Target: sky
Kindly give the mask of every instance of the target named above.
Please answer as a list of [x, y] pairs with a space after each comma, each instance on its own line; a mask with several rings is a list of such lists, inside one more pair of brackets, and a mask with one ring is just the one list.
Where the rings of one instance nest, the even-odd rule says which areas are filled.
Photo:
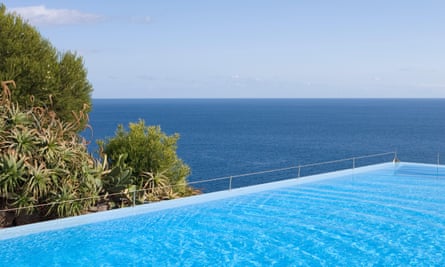
[[264, 0], [184, 1], [46, 0], [1, 0], [10, 12], [16, 12], [37, 28], [59, 51], [75, 51], [82, 56], [88, 73], [88, 78], [94, 87], [93, 98], [445, 98], [445, 1], [390, 0], [336, 1], [306, 0], [280, 1]]

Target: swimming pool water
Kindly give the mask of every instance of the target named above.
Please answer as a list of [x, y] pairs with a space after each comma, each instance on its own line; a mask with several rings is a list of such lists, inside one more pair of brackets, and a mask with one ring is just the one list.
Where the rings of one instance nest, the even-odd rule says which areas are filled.
[[223, 266], [368, 265], [445, 265], [445, 174], [444, 167], [414, 164], [388, 164], [363, 172], [356, 170], [333, 175], [328, 179], [315, 179], [311, 182], [289, 184], [269, 190], [233, 196], [174, 208], [169, 208], [126, 217], [0, 240], [0, 266]]

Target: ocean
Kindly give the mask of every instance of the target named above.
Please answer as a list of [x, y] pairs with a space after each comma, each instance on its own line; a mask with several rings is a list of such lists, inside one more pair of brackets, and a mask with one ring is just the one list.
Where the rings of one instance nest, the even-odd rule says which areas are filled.
[[163, 131], [168, 134], [179, 133], [178, 154], [191, 168], [192, 172], [189, 181], [201, 180], [267, 170], [365, 155], [395, 151], [401, 161], [436, 163], [442, 154], [445, 163], [445, 99], [94, 99], [90, 120], [93, 131], [87, 131], [82, 134], [91, 142], [89, 149], [92, 153], [98, 149], [94, 141], [114, 136], [118, 124], [127, 125], [142, 119], [149, 125], [160, 125]]

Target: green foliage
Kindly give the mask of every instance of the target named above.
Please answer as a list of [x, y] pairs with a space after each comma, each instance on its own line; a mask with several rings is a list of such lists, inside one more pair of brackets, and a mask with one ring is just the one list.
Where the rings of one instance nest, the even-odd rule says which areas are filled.
[[[82, 214], [98, 204], [99, 193], [104, 193], [105, 197], [101, 203], [122, 206], [134, 203], [133, 195], [139, 203], [150, 201], [173, 198], [197, 193], [187, 185], [186, 179], [190, 172], [190, 168], [180, 160], [176, 154], [178, 135], [167, 136], [159, 127], [151, 126], [147, 127], [143, 121], [130, 124], [128, 132], [120, 125], [115, 137], [99, 143], [103, 151], [103, 165], [88, 154], [84, 140], [76, 133], [85, 128], [88, 118], [87, 114], [90, 110], [92, 87], [88, 81], [82, 58], [71, 52], [60, 53], [31, 26], [16, 14], [7, 13], [4, 5], [0, 3], [0, 78], [3, 91], [0, 94], [0, 209], [20, 208], [15, 215], [17, 220], [24, 213], [34, 215], [44, 219]], [[14, 90], [9, 90], [8, 84], [13, 84]]]
[[[123, 168], [131, 170], [130, 179], [126, 179], [126, 182], [121, 185], [129, 191], [134, 190], [143, 190], [138, 193], [138, 201], [142, 202], [155, 200], [168, 199], [192, 194], [194, 192], [187, 185], [186, 178], [190, 173], [190, 169], [176, 154], [178, 137], [180, 135], [176, 134], [169, 136], [162, 132], [160, 126], [147, 126], [142, 120], [137, 123], [129, 123], [129, 131], [126, 131], [122, 125], [118, 126], [115, 137], [109, 139], [105, 141], [98, 142], [103, 156], [108, 162], [112, 168], [119, 166]], [[104, 185], [113, 183], [109, 183], [104, 177]], [[105, 190], [109, 187], [105, 185]]]
[[120, 125], [115, 137], [101, 143], [103, 165], [88, 154], [85, 143], [75, 132], [76, 124], [84, 119], [80, 111], [77, 121], [69, 122], [61, 121], [52, 109], [44, 107], [34, 107], [24, 108], [12, 102], [8, 82], [2, 82], [3, 92], [0, 96], [0, 209], [22, 208], [15, 215], [17, 219], [24, 214], [36, 215], [41, 219], [70, 216], [84, 213], [105, 203], [109, 208], [179, 197], [198, 193], [187, 185], [186, 179], [191, 169], [179, 159], [176, 152], [179, 135], [168, 136], [157, 126], [146, 126], [144, 122], [130, 123], [128, 132]]
[[[83, 213], [95, 204], [102, 189], [102, 179], [103, 167], [89, 155], [82, 140], [73, 130], [77, 127], [75, 122], [64, 122], [58, 119], [53, 110], [43, 107], [32, 107], [23, 109], [18, 105], [11, 102], [9, 89], [6, 83], [1, 82], [4, 90], [0, 97], [0, 209], [11, 208], [18, 208], [51, 203], [50, 205], [26, 209], [23, 211], [48, 218], [76, 215]], [[79, 198], [88, 198], [80, 202]]]
[[[4, 5], [0, 4], [0, 56], [1, 60], [0, 69], [0, 80], [13, 80], [17, 83], [17, 87], [12, 93], [13, 98], [21, 107], [42, 106], [51, 107], [62, 120], [71, 122], [78, 119], [74, 115], [81, 111], [90, 112], [92, 87], [86, 78], [87, 74], [83, 64], [82, 58], [71, 52], [60, 53], [45, 39], [39, 33], [36, 29], [25, 22], [17, 15], [7, 13]], [[86, 124], [86, 119], [76, 124], [76, 131], [82, 130]]]

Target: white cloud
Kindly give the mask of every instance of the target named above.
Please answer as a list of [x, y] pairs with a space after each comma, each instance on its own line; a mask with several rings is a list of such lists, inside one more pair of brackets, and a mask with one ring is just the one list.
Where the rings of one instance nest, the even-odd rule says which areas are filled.
[[32, 6], [12, 8], [9, 11], [20, 15], [34, 25], [58, 25], [75, 24], [90, 23], [99, 21], [103, 19], [103, 17], [99, 15], [88, 13], [84, 13], [80, 11], [71, 9], [51, 9], [41, 5], [39, 6]]
[[132, 23], [141, 24], [151, 24], [152, 22], [152, 18], [149, 16], [142, 16], [138, 17], [134, 16], [136, 17], [131, 17], [131, 21]]

